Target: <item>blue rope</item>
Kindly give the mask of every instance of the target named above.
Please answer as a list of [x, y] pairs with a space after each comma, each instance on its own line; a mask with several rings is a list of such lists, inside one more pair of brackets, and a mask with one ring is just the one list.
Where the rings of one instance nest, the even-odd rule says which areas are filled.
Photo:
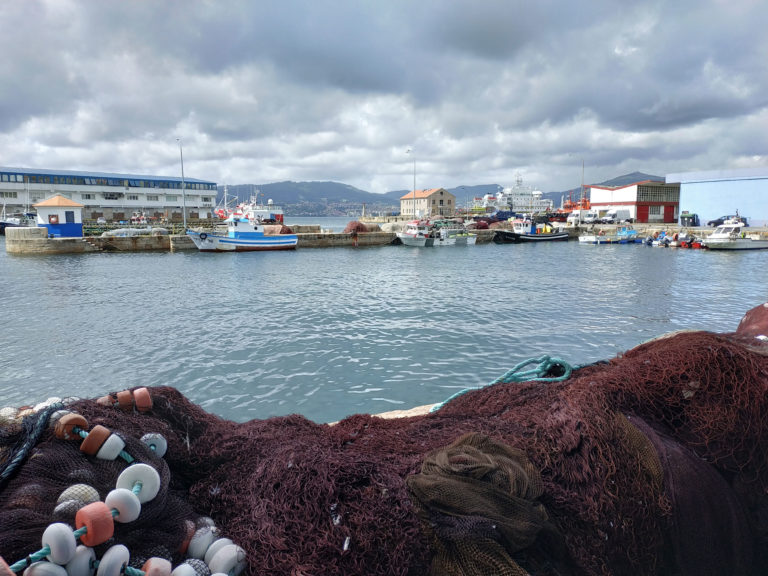
[[[535, 381], [544, 382], [553, 382], [564, 381], [570, 377], [574, 368], [564, 361], [558, 358], [543, 355], [537, 358], [531, 358], [517, 364], [503, 375], [485, 386], [490, 386], [497, 384], [506, 383]], [[482, 387], [464, 389], [454, 394], [442, 402], [432, 407], [429, 412], [436, 412], [450, 401], [471, 391], [486, 387]], [[533, 364], [537, 366], [526, 370], [522, 368]]]
[[37, 443], [42, 434], [46, 429], [50, 416], [55, 412], [64, 408], [62, 403], [57, 402], [37, 412], [35, 415], [23, 418], [24, 437], [23, 441], [18, 445], [13, 448], [5, 466], [0, 472], [0, 487], [11, 477], [26, 459], [31, 451]]

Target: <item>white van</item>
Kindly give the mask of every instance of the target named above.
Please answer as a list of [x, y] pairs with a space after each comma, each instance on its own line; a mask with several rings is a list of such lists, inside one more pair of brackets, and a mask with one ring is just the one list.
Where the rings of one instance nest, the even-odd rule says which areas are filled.
[[568, 215], [566, 222], [566, 225], [570, 227], [582, 224], [593, 224], [598, 221], [598, 212], [594, 210], [577, 210]]
[[615, 208], [607, 211], [601, 220], [601, 222], [611, 224], [623, 222], [627, 222], [631, 221], [630, 211], [627, 209], [615, 209]]

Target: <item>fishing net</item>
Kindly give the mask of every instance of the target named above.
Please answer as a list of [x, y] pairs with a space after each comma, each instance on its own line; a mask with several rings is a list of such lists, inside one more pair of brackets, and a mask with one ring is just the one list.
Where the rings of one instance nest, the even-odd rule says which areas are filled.
[[[766, 574], [768, 544], [768, 360], [765, 343], [745, 335], [684, 332], [643, 344], [606, 363], [579, 368], [566, 381], [501, 383], [459, 395], [432, 413], [392, 420], [358, 413], [333, 425], [317, 424], [297, 415], [236, 423], [211, 415], [170, 387], [151, 387], [152, 409], [143, 413], [85, 399], [67, 403], [67, 408], [122, 435], [130, 456], [157, 469], [162, 489], [134, 522], [118, 525], [113, 538], [95, 549], [98, 558], [110, 544], [123, 543], [131, 550], [131, 565], [139, 567], [148, 556], [163, 556], [176, 565], [184, 560], [184, 543], [191, 529], [212, 520], [220, 532], [247, 551], [247, 575], [407, 575], [436, 574], [639, 575]], [[65, 510], [54, 513], [60, 493], [73, 483], [89, 484], [103, 500], [127, 462], [101, 460], [82, 454], [76, 441], [58, 439], [47, 425], [33, 431], [44, 410], [25, 417], [0, 419], [0, 555], [10, 564], [40, 549], [40, 534], [54, 520], [72, 523]], [[138, 439], [149, 433], [162, 433], [169, 445], [162, 459]]]
[[368, 224], [362, 223], [358, 221], [350, 221], [346, 226], [343, 231], [344, 234], [355, 233], [359, 234], [362, 233], [379, 232], [382, 230], [378, 224]]

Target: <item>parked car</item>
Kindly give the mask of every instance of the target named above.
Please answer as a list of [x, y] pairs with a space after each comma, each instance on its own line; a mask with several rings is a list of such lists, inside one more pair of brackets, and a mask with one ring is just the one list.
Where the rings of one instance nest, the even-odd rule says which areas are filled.
[[748, 222], [746, 218], [737, 214], [732, 215], [728, 215], [722, 216], [714, 220], [708, 221], [707, 225], [712, 227], [716, 227], [721, 225], [727, 220], [736, 218], [740, 219], [745, 227], [749, 226]]
[[105, 218], [103, 217], [99, 217], [96, 222], [98, 223], [96, 224], [105, 224], [107, 223]]

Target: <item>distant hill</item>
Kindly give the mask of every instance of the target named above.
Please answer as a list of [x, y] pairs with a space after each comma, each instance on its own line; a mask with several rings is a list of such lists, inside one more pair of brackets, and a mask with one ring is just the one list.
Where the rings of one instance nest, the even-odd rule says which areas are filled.
[[[306, 215], [326, 216], [343, 215], [358, 211], [364, 203], [368, 212], [394, 212], [399, 211], [401, 197], [407, 194], [410, 190], [397, 190], [379, 194], [364, 191], [349, 185], [332, 181], [314, 182], [301, 182], [285, 181], [278, 183], [226, 185], [227, 194], [231, 204], [236, 203], [231, 200], [235, 196], [238, 202], [247, 201], [258, 194], [261, 201], [265, 202], [271, 199], [276, 204], [283, 206], [287, 213], [295, 216]], [[464, 185], [445, 189], [455, 196], [459, 207], [470, 203], [473, 198], [497, 192], [502, 187], [497, 184], [481, 184], [477, 185]], [[634, 172], [592, 185], [611, 186], [621, 186], [645, 180], [664, 180], [664, 178], [638, 172]], [[561, 205], [562, 201], [569, 198], [577, 200], [581, 192], [579, 187], [570, 190], [543, 193], [543, 197], [552, 200], [556, 207]], [[225, 186], [218, 185], [218, 202], [223, 200]]]
[[[314, 202], [322, 200], [333, 203], [340, 202], [354, 202], [358, 203], [376, 201], [380, 201], [384, 195], [367, 192], [346, 184], [334, 182], [299, 182], [285, 181], [276, 183], [231, 185], [227, 186], [228, 196], [236, 196], [242, 201], [246, 201], [257, 194], [263, 194], [265, 200], [271, 199], [280, 204], [290, 204], [304, 202]], [[224, 186], [218, 186], [220, 196], [223, 196]]]

